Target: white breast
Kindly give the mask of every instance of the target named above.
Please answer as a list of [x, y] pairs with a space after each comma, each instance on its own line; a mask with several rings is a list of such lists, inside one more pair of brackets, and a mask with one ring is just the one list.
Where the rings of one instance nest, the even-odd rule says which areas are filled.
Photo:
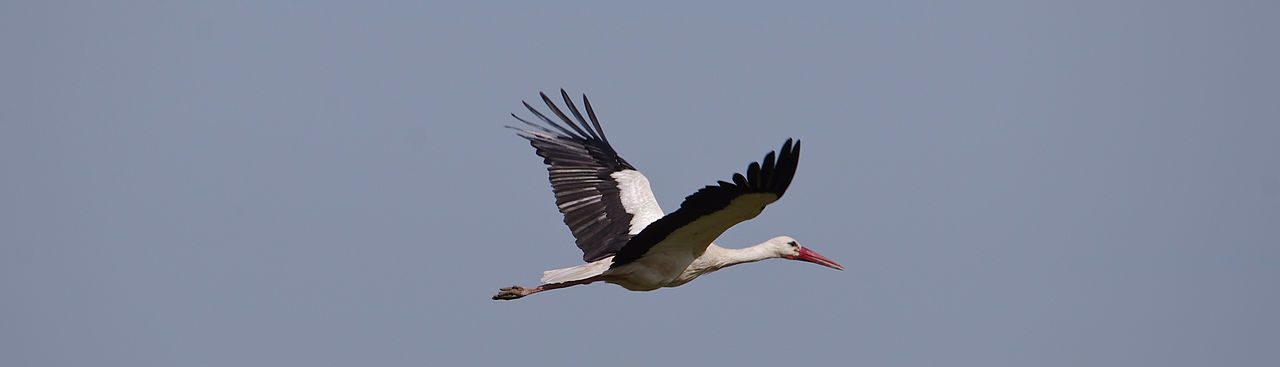
[[609, 282], [633, 291], [649, 291], [664, 287], [675, 287], [688, 281], [681, 281], [681, 277], [697, 258], [699, 254], [687, 253], [664, 252], [662, 253], [650, 253], [643, 257], [627, 264], [608, 270], [605, 274], [611, 276]]

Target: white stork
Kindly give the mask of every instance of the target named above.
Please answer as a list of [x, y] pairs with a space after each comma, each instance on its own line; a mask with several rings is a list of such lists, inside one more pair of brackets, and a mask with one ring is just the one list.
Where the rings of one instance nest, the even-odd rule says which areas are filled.
[[777, 155], [770, 151], [760, 163], [750, 163], [746, 174], [733, 174], [731, 182], [719, 181], [717, 185], [707, 186], [688, 196], [676, 211], [665, 215], [652, 194], [647, 178], [617, 154], [607, 139], [588, 99], [583, 95], [583, 103], [591, 122], [590, 126], [566, 92], [561, 90], [564, 103], [577, 121], [570, 120], [544, 92], [541, 99], [563, 124], [557, 123], [528, 104], [523, 105], [544, 124], [533, 123], [512, 114], [532, 130], [508, 126], [530, 142], [547, 165], [557, 205], [583, 253], [586, 264], [544, 272], [539, 286], [528, 288], [517, 286], [502, 288], [492, 299], [511, 300], [539, 292], [601, 281], [616, 284], [633, 291], [646, 291], [682, 285], [702, 275], [733, 265], [775, 258], [807, 261], [842, 271], [842, 266], [799, 244], [792, 237], [780, 236], [748, 248], [736, 249], [722, 248], [711, 242], [733, 225], [754, 218], [769, 204], [779, 199], [786, 191], [796, 172], [801, 142], [788, 139]]

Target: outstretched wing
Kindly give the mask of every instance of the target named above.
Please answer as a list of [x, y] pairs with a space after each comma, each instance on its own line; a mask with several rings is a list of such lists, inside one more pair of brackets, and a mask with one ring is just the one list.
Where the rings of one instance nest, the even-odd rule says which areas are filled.
[[566, 92], [561, 90], [564, 102], [578, 123], [569, 119], [544, 92], [540, 95], [548, 107], [563, 123], [563, 127], [525, 102], [525, 107], [544, 124], [535, 124], [512, 114], [517, 119], [532, 128], [526, 129], [507, 126], [518, 131], [518, 135], [528, 140], [548, 166], [549, 177], [558, 208], [584, 254], [583, 259], [589, 263], [615, 254], [636, 234], [663, 215], [650, 189], [647, 178], [619, 156], [607, 140], [588, 99], [583, 95], [583, 102], [591, 122], [590, 126]]
[[800, 142], [787, 139], [775, 159], [775, 152], [769, 152], [761, 163], [750, 163], [745, 176], [739, 173], [733, 175], [732, 182], [719, 181], [717, 185], [707, 186], [686, 198], [679, 209], [652, 223], [623, 246], [614, 257], [612, 266], [616, 267], [636, 260], [648, 253], [672, 251], [686, 251], [701, 253], [715, 239], [732, 226], [755, 217], [761, 213], [765, 206], [779, 199], [785, 192], [795, 175], [800, 151]]

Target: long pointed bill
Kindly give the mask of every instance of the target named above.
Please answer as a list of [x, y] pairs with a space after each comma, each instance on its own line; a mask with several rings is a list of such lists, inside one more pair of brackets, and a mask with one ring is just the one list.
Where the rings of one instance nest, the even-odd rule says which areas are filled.
[[794, 257], [794, 259], [813, 263], [839, 270], [844, 270], [843, 266], [807, 248], [802, 247], [799, 252], [798, 256]]

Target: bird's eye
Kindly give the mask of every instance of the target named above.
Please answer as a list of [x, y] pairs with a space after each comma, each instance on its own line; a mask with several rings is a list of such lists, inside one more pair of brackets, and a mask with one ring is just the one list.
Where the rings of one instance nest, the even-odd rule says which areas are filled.
[[793, 247], [798, 247], [799, 245], [795, 241], [791, 241], [787, 243]]

